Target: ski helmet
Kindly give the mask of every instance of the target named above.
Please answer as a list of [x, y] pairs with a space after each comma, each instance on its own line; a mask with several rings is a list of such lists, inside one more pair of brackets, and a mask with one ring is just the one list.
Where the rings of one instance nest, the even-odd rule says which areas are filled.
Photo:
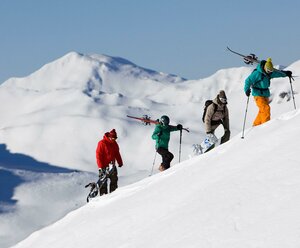
[[164, 115], [160, 118], [160, 122], [165, 126], [167, 126], [169, 124], [170, 120], [168, 116]]

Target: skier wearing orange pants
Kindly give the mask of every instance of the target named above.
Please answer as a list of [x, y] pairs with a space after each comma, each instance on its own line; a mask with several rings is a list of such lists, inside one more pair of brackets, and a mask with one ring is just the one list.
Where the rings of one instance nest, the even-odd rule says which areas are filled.
[[269, 103], [270, 91], [269, 89], [270, 85], [270, 81], [272, 78], [285, 77], [292, 77], [292, 71], [286, 71], [276, 70], [275, 71], [270, 57], [267, 61], [263, 60], [259, 63], [257, 67], [248, 77], [245, 81], [244, 91], [247, 97], [249, 97], [251, 93], [251, 87], [252, 89], [252, 94], [257, 105], [259, 109], [259, 111], [253, 123], [253, 127], [264, 123], [270, 120], [270, 107]]

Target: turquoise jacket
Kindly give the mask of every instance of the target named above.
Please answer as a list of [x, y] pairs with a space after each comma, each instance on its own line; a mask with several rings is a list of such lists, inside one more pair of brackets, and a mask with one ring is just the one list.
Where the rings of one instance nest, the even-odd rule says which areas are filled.
[[258, 96], [269, 97], [270, 95], [269, 86], [270, 88], [270, 80], [273, 78], [286, 77], [286, 74], [283, 72], [278, 70], [274, 70], [271, 74], [267, 74], [264, 70], [263, 68], [266, 62], [266, 61], [263, 60], [258, 64], [256, 68], [248, 77], [245, 81], [244, 90], [245, 92], [251, 88], [252, 88], [252, 95], [254, 96]]
[[[170, 125], [164, 126], [160, 124], [157, 124], [154, 131], [152, 135], [152, 139], [156, 140], [156, 149], [161, 148], [169, 149], [168, 148], [168, 146], [170, 138], [170, 132], [176, 131], [179, 130], [176, 126], [172, 126]], [[158, 136], [158, 135], [161, 131], [161, 136]]]

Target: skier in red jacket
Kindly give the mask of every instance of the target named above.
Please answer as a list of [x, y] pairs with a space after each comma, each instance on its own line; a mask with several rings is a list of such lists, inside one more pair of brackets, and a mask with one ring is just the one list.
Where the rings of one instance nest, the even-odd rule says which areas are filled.
[[[103, 139], [99, 141], [96, 151], [96, 158], [99, 171], [99, 177], [103, 177], [106, 173], [110, 180], [110, 184], [109, 191], [110, 193], [118, 188], [118, 172], [115, 163], [116, 159], [119, 167], [123, 166], [123, 162], [119, 151], [119, 147], [116, 141], [117, 137], [117, 134], [114, 128], [111, 131], [104, 134]], [[107, 194], [108, 192], [108, 186], [106, 181], [100, 189], [100, 195]]]

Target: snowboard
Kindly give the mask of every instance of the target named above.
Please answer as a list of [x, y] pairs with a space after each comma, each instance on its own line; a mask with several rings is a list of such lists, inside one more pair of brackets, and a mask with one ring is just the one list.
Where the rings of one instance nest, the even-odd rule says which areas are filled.
[[90, 188], [90, 191], [86, 199], [87, 202], [89, 202], [91, 198], [93, 198], [100, 194], [100, 190], [102, 187], [107, 181], [110, 176], [116, 169], [116, 167], [114, 166], [109, 165], [109, 166], [107, 169], [105, 174], [101, 177], [100, 176], [97, 182], [92, 182], [86, 185], [85, 184], [85, 188]]
[[217, 138], [216, 140], [212, 140], [208, 137], [207, 137], [199, 144], [193, 144], [193, 155], [195, 156], [203, 154], [209, 151], [213, 148], [220, 145], [221, 139], [222, 138]]

